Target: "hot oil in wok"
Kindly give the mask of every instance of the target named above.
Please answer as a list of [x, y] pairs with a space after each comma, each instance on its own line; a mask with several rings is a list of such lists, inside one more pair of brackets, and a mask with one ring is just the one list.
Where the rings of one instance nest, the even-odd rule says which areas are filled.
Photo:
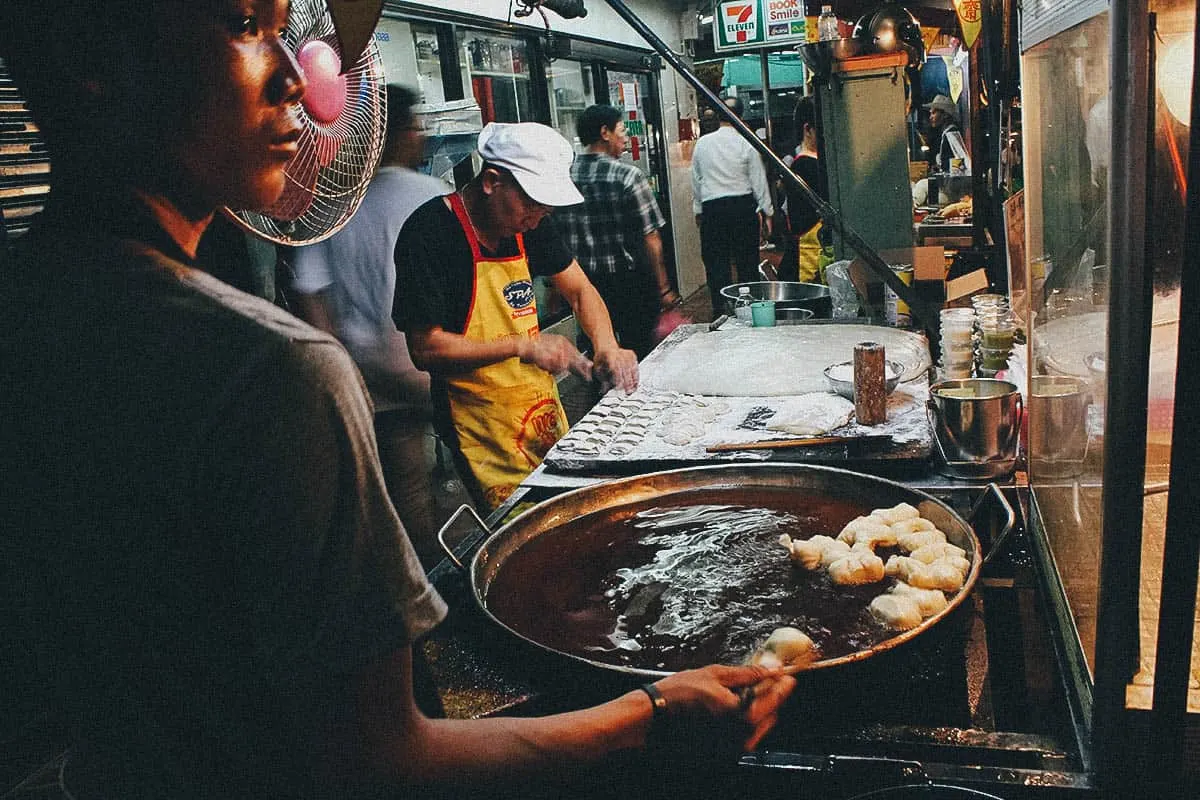
[[[820, 658], [835, 658], [871, 647], [895, 634], [872, 620], [866, 605], [894, 581], [858, 587], [834, 586], [824, 571], [810, 572], [793, 566], [777, 538], [784, 532], [797, 539], [819, 534], [836, 536], [846, 522], [870, 509], [838, 499], [808, 497], [794, 491], [737, 489], [689, 493], [608, 510], [581, 517], [532, 539], [506, 560], [488, 588], [485, 602], [493, 615], [520, 634], [543, 645], [600, 662], [643, 669], [674, 671], [716, 662], [740, 663], [777, 627], [788, 625], [804, 630], [820, 649]], [[885, 559], [896, 550], [881, 548], [877, 553]]]

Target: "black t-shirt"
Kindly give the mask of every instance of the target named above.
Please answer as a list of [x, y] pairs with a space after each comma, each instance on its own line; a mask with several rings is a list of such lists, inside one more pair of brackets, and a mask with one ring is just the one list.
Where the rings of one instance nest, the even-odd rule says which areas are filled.
[[[785, 184], [788, 196], [788, 212], [792, 233], [798, 235], [803, 234], [819, 221], [821, 217], [805, 196], [798, 191]], [[806, 156], [797, 156], [791, 166], [792, 171], [801, 178], [823, 199], [827, 199], [828, 195], [824, 173], [817, 158]]]
[[[463, 333], [473, 293], [474, 269], [471, 247], [462, 226], [443, 198], [437, 197], [420, 206], [408, 219], [401, 230], [394, 251], [397, 274], [392, 315], [399, 329], [410, 330], [423, 327], [438, 326], [451, 333]], [[523, 235], [531, 277], [555, 275], [568, 267], [574, 260], [551, 216], [547, 216], [537, 228]], [[481, 246], [484, 257], [506, 258], [518, 255], [516, 237], [502, 241], [496, 253]]]

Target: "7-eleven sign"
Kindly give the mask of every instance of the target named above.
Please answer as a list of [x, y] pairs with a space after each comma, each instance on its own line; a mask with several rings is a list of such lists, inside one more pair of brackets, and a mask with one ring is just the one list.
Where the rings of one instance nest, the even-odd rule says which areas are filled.
[[749, 45], [760, 44], [765, 40], [760, 20], [760, 0], [728, 0], [718, 3], [714, 20], [717, 48], [745, 47]]

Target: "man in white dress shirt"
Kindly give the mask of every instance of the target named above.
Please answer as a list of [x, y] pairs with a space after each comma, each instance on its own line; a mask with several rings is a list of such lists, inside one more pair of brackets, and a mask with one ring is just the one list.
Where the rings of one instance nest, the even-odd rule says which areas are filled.
[[[701, 252], [715, 316], [724, 312], [720, 290], [729, 283], [756, 281], [760, 236], [763, 231], [769, 237], [774, 210], [762, 157], [727, 121], [722, 120], [719, 129], [699, 139], [694, 150], [691, 171], [693, 190], [693, 208], [701, 235]], [[725, 104], [740, 118], [744, 112], [740, 98], [725, 98]], [[736, 281], [730, 281], [730, 260], [736, 264]]]

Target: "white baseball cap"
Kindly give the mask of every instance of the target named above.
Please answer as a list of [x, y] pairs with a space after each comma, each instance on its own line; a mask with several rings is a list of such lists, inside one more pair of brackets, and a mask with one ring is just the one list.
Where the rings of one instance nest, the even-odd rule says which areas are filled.
[[570, 168], [574, 155], [571, 145], [554, 129], [538, 123], [493, 123], [484, 127], [478, 138], [478, 151], [484, 162], [510, 170], [521, 188], [536, 202], [550, 206], [569, 206], [581, 203], [585, 200], [570, 178]]

